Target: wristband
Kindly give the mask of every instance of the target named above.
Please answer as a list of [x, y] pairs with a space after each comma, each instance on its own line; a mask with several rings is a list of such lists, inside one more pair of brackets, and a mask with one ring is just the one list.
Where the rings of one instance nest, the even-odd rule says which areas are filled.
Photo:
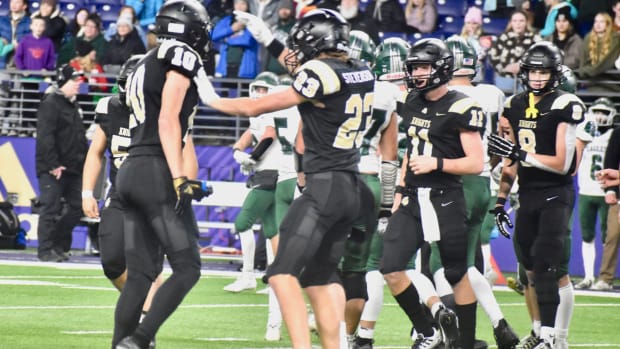
[[436, 171], [441, 172], [443, 171], [443, 163], [444, 159], [441, 157], [437, 157], [437, 166]]
[[276, 58], [276, 59], [279, 58], [280, 54], [284, 51], [285, 47], [281, 42], [276, 39], [273, 39], [271, 43], [268, 44], [266, 48], [270, 55]]
[[504, 207], [503, 206], [506, 204], [507, 200], [506, 198], [501, 197], [497, 197], [496, 204], [496, 205]]
[[405, 190], [404, 186], [397, 185], [396, 187], [395, 185], [395, 194], [404, 194], [404, 190]]
[[93, 198], [93, 191], [91, 190], [83, 190], [81, 193], [83, 199]]

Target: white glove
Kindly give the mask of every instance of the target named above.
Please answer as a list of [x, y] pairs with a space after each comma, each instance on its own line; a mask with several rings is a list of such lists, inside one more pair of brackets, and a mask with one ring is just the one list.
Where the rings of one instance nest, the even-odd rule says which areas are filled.
[[388, 217], [382, 217], [378, 219], [377, 226], [377, 230], [378, 234], [383, 235], [385, 232], [387, 228], [388, 224]]
[[214, 101], [220, 98], [220, 97], [216, 92], [211, 82], [207, 76], [203, 66], [201, 67], [196, 74], [193, 79], [197, 87], [198, 92], [201, 100], [204, 104], [209, 105]]
[[256, 16], [246, 12], [234, 10], [233, 12], [235, 16], [236, 20], [245, 24], [247, 29], [258, 42], [264, 46], [268, 46], [274, 39], [273, 35], [268, 27], [264, 21]]
[[235, 148], [233, 155], [234, 160], [240, 165], [243, 167], [248, 167], [252, 168], [256, 163], [256, 161], [251, 158], [249, 154], [240, 150], [236, 149]]

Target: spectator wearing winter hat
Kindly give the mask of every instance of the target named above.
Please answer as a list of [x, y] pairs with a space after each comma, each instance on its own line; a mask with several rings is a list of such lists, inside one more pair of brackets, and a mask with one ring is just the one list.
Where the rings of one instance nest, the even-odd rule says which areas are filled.
[[54, 44], [55, 52], [59, 50], [67, 28], [67, 23], [60, 10], [60, 8], [57, 4], [57, 0], [42, 0], [38, 11], [34, 12], [30, 17], [33, 18], [39, 16], [46, 20], [45, 31], [43, 32], [43, 36], [51, 39]]
[[106, 72], [113, 74], [117, 74], [120, 70], [121, 65], [125, 63], [133, 54], [142, 54], [146, 52], [145, 46], [136, 30], [134, 28], [131, 17], [122, 15], [116, 21], [117, 32], [109, 41], [107, 50], [101, 62], [105, 66]]
[[482, 23], [483, 25], [482, 16], [482, 12], [480, 8], [476, 7], [470, 7], [467, 11], [464, 18], [464, 24], [461, 31], [460, 36], [464, 38], [475, 50], [478, 58], [478, 63], [476, 66], [476, 72], [475, 81], [482, 81], [484, 78], [484, 60], [486, 59], [487, 51], [491, 46], [492, 40], [490, 36], [483, 34]]
[[[119, 18], [123, 16], [130, 18], [133, 26], [133, 30], [137, 32], [142, 40], [145, 46], [147, 45], [146, 32], [139, 23], [136, 16], [135, 10], [132, 6], [125, 5], [120, 8], [118, 15]], [[104, 32], [104, 38], [109, 42], [115, 34], [117, 34], [117, 22], [112, 22]]]
[[559, 9], [556, 14], [555, 23], [555, 29], [552, 34], [544, 38], [546, 40], [551, 42], [563, 51], [563, 64], [572, 69], [576, 69], [579, 68], [583, 46], [583, 39], [575, 32], [576, 24], [574, 19], [571, 14], [569, 5]]
[[576, 19], [578, 15], [578, 12], [574, 5], [567, 1], [563, 0], [550, 0], [544, 26], [539, 33], [542, 37], [546, 37], [552, 35], [556, 27], [556, 20], [558, 13], [560, 9], [569, 8], [569, 14], [572, 19]]

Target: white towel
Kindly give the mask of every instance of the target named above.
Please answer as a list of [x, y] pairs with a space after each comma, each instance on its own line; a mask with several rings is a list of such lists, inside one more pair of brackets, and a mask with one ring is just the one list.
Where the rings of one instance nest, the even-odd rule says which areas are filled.
[[431, 188], [417, 188], [418, 197], [418, 201], [420, 208], [420, 213], [423, 232], [425, 241], [431, 242], [440, 240], [440, 232], [438, 220], [435, 210], [430, 199]]

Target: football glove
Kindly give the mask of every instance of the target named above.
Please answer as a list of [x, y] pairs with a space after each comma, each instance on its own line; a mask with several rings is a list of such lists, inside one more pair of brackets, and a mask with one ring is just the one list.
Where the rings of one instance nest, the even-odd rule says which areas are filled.
[[385, 233], [389, 221], [389, 217], [392, 215], [391, 210], [382, 208], [379, 212], [379, 216], [377, 224], [377, 233], [381, 235]]
[[258, 42], [264, 46], [268, 46], [274, 39], [273, 35], [268, 27], [264, 21], [256, 16], [246, 12], [242, 11], [235, 10], [233, 12], [237, 21], [245, 24], [248, 30], [256, 40]]
[[235, 149], [233, 153], [233, 157], [236, 162], [241, 166], [243, 171], [243, 167], [249, 167], [250, 169], [256, 164], [255, 160], [251, 158], [251, 155], [238, 149]]
[[512, 161], [509, 166], [512, 166], [515, 162], [519, 160], [524, 161], [526, 157], [527, 153], [521, 149], [518, 145], [514, 144], [509, 140], [503, 138], [493, 134], [488, 137], [488, 150], [490, 154], [496, 155], [505, 158], [511, 159]]
[[495, 219], [496, 226], [497, 226], [500, 233], [505, 237], [509, 239], [511, 238], [511, 235], [504, 225], [505, 223], [509, 228], [513, 228], [513, 224], [508, 214], [502, 206], [497, 206], [488, 212], [493, 215], [494, 215]]
[[213, 190], [211, 186], [207, 185], [206, 181], [190, 180], [187, 177], [183, 176], [182, 177], [174, 178], [173, 183], [177, 196], [177, 200], [175, 206], [175, 212], [179, 215], [183, 214], [186, 207], [190, 206], [192, 200], [200, 200], [204, 197], [206, 197], [213, 193]]

